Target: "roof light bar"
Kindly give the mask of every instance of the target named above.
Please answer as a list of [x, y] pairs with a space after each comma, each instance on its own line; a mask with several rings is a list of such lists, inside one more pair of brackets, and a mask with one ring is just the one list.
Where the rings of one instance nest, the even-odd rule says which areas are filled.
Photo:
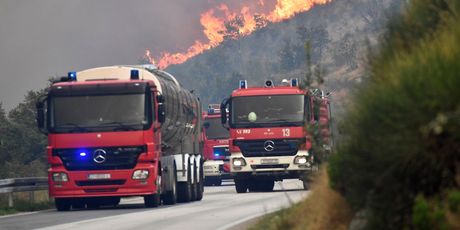
[[71, 81], [76, 81], [77, 79], [77, 73], [75, 72], [68, 72], [68, 79]]
[[247, 80], [240, 80], [239, 87], [241, 89], [247, 89]]
[[135, 69], [132, 69], [130, 73], [130, 79], [133, 80], [139, 80], [139, 70]]

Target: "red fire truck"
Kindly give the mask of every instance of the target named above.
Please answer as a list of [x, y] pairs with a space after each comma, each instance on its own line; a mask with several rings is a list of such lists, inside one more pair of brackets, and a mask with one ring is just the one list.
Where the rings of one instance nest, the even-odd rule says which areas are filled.
[[[235, 185], [237, 193], [245, 193], [249, 188], [249, 191], [273, 191], [274, 182], [294, 178], [302, 180], [305, 190], [308, 186], [306, 174], [315, 168], [316, 157], [312, 150], [313, 134], [308, 132], [307, 126], [317, 123], [320, 117], [319, 112], [324, 110], [315, 106], [321, 98], [315, 95], [309, 90], [304, 90], [299, 88], [297, 79], [292, 79], [287, 85], [277, 86], [271, 81], [266, 81], [264, 87], [249, 88], [246, 81], [240, 81], [239, 89], [234, 90], [230, 97], [221, 104], [221, 111], [228, 108], [229, 114], [222, 114], [222, 123], [230, 129], [229, 149], [231, 153], [231, 173], [235, 181]], [[326, 117], [322, 116], [324, 122], [328, 123], [328, 113]]]
[[228, 146], [229, 131], [222, 126], [221, 122], [221, 113], [219, 104], [209, 104], [208, 112], [203, 114], [203, 127], [204, 147], [203, 149], [205, 162], [204, 163], [204, 167], [205, 185], [222, 185], [222, 179], [230, 179], [230, 167], [229, 162], [230, 154]]
[[155, 207], [162, 203], [171, 204], [203, 199], [203, 181], [201, 129], [201, 105], [198, 98], [180, 85], [173, 76], [152, 66], [110, 66], [85, 70], [78, 72], [71, 72], [50, 87], [47, 95], [37, 105], [37, 120], [40, 130], [48, 135], [47, 155], [49, 164], [49, 195], [54, 198], [57, 210], [62, 211], [85, 208], [96, 208], [102, 205], [117, 205], [122, 197], [143, 196], [146, 207]]

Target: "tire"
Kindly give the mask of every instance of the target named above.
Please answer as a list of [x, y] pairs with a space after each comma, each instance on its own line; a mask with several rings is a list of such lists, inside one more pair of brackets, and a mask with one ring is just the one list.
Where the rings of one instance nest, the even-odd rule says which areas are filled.
[[198, 190], [197, 199], [195, 200], [199, 201], [202, 200], [204, 191], [204, 187], [203, 183], [204, 181], [203, 166], [203, 162], [202, 164], [201, 162], [199, 171], [200, 173], [198, 185]]
[[197, 175], [197, 171], [196, 167], [194, 167], [193, 176], [193, 182], [191, 186], [191, 201], [196, 201], [198, 196], [198, 188]]
[[191, 200], [191, 179], [190, 164], [188, 167], [187, 177], [187, 181], [185, 182], [178, 182], [177, 184], [178, 198], [178, 202], [183, 203], [190, 202]]
[[235, 179], [235, 188], [237, 193], [246, 193], [248, 189], [248, 181], [243, 179]]
[[69, 211], [71, 208], [71, 204], [72, 204], [70, 199], [64, 198], [55, 198], [55, 206], [58, 212], [59, 211]]
[[177, 203], [178, 194], [177, 193], [177, 174], [175, 166], [174, 169], [172, 173], [173, 175], [172, 190], [166, 192], [163, 196], [163, 203], [167, 205], [173, 205]]
[[159, 206], [161, 201], [160, 196], [157, 192], [156, 194], [155, 194], [144, 196], [144, 203], [145, 207], [150, 208], [154, 208]]
[[157, 186], [156, 192], [157, 193], [145, 196], [144, 197], [144, 203], [145, 207], [149, 208], [153, 208], [158, 207], [161, 203], [161, 193], [162, 179], [161, 174], [158, 174], [156, 180], [156, 188]]

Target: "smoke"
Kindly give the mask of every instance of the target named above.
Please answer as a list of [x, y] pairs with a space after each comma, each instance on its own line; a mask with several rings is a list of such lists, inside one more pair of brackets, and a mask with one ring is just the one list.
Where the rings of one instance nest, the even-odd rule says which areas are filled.
[[79, 70], [98, 66], [122, 64], [138, 64], [139, 58], [147, 48], [156, 53], [187, 47], [197, 39], [203, 38], [199, 21], [199, 14], [218, 2], [206, 0], [129, 0], [74, 0], [70, 1], [54, 0], [0, 0], [0, 100], [6, 108], [10, 109], [22, 100], [28, 90], [35, 90], [46, 86], [46, 80], [50, 77], [58, 75], [65, 75], [68, 71]]
[[[249, 13], [257, 12], [268, 15], [275, 9], [280, 0], [132, 0], [74, 0], [70, 1], [54, 0], [0, 0], [0, 100], [8, 110], [20, 102], [28, 90], [36, 90], [46, 86], [48, 77], [65, 75], [69, 71], [75, 71], [98, 66], [125, 64], [138, 64], [140, 59], [147, 49], [156, 57], [167, 52], [180, 55], [188, 52], [196, 55], [212, 45], [209, 41], [209, 35], [203, 32], [202, 14], [214, 10], [214, 18], [228, 19], [231, 14], [241, 14], [243, 7]], [[305, 0], [286, 0], [296, 2]], [[194, 47], [197, 41], [202, 43]], [[226, 9], [221, 8], [225, 5]]]

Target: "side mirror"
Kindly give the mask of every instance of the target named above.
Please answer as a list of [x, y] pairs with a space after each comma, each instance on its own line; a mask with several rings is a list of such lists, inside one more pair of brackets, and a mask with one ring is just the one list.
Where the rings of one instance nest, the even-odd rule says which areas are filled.
[[166, 116], [165, 108], [164, 104], [159, 104], [158, 107], [158, 122], [163, 123], [165, 122]]
[[224, 99], [222, 103], [221, 104], [220, 108], [221, 114], [221, 122], [222, 124], [226, 124], [227, 122], [227, 114], [226, 109], [229, 102], [229, 99]]
[[47, 98], [45, 97], [41, 97], [36, 104], [36, 110], [37, 114], [36, 115], [36, 120], [38, 128], [43, 134], [47, 134], [46, 124], [45, 120], [46, 116], [45, 103]]
[[210, 123], [207, 121], [206, 120], [203, 124], [203, 126], [206, 130], [207, 129], [210, 127]]
[[157, 94], [157, 102], [160, 103], [164, 103], [165, 100], [163, 95], [159, 94], [158, 96]]

